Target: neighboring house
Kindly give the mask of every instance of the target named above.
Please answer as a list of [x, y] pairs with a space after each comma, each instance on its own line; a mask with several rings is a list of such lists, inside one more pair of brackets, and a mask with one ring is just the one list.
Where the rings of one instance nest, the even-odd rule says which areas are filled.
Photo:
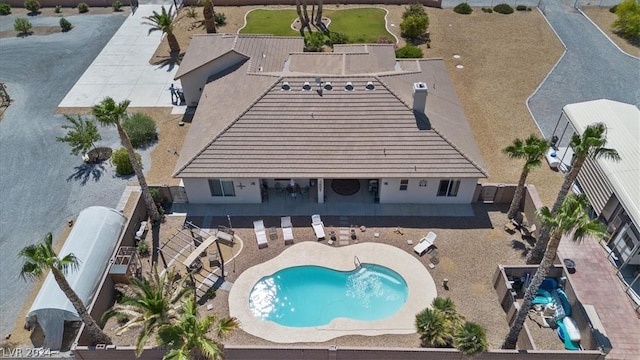
[[609, 100], [603, 99], [587, 102], [565, 105], [555, 132], [564, 133], [560, 141], [568, 139], [574, 133], [582, 133], [586, 126], [599, 122], [605, 123], [607, 127], [607, 147], [616, 149], [622, 159], [618, 162], [604, 159], [587, 159], [578, 176], [577, 183], [578, 189], [586, 194], [596, 215], [607, 224], [612, 234], [607, 245], [612, 263], [617, 267], [619, 276], [627, 283], [629, 295], [640, 305], [640, 235], [640, 188], [639, 184], [640, 174], [640, 111], [636, 106]]
[[310, 192], [309, 198], [319, 203], [338, 195], [329, 190], [333, 181], [357, 180], [372, 193], [371, 202], [392, 203], [467, 204], [472, 202], [479, 178], [488, 177], [484, 164], [443, 59], [396, 60], [393, 45], [337, 45], [332, 53], [304, 53], [302, 38], [218, 34], [194, 36], [176, 77], [182, 84], [187, 104], [198, 105], [173, 175], [182, 179], [189, 203], [262, 203], [265, 191], [290, 187], [288, 191]]

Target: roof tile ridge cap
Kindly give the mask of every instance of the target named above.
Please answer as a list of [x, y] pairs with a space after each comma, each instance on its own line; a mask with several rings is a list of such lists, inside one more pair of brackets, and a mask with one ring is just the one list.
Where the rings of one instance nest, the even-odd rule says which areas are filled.
[[462, 156], [468, 161], [478, 170], [486, 177], [488, 177], [488, 174], [486, 170], [480, 166], [463, 151], [452, 142], [436, 128], [432, 125], [431, 128], [438, 135], [453, 148]]
[[194, 160], [198, 157], [205, 151], [223, 134], [228, 130], [245, 114], [259, 101], [279, 82], [282, 77], [277, 76], [275, 81], [262, 93], [243, 111], [222, 130], [208, 142], [204, 147], [193, 156], [177, 171], [172, 175], [174, 176], [178, 175], [180, 172], [184, 171], [186, 167], [192, 164]]

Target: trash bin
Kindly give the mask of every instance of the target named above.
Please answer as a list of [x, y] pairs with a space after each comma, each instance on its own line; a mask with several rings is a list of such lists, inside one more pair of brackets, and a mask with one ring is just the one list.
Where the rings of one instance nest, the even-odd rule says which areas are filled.
[[575, 266], [575, 262], [571, 259], [567, 258], [568, 259], [564, 259], [563, 262], [569, 274], [572, 274], [576, 272]]

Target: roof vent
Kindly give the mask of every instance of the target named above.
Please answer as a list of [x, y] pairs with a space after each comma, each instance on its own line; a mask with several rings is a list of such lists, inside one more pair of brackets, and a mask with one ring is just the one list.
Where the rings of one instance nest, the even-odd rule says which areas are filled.
[[309, 91], [311, 90], [311, 86], [309, 82], [304, 82], [302, 89], [305, 91]]
[[324, 89], [328, 91], [331, 91], [333, 88], [332, 84], [330, 83], [332, 82], [326, 82], [324, 85]]
[[352, 82], [347, 82], [345, 86], [345, 90], [348, 91], [353, 91], [354, 89]]
[[283, 91], [290, 91], [291, 89], [291, 88], [288, 82], [284, 81], [281, 87], [282, 92]]
[[374, 82], [369, 81], [368, 83], [367, 81], [366, 87], [365, 85], [366, 90], [374, 90], [375, 88], [374, 84], [372, 83]]

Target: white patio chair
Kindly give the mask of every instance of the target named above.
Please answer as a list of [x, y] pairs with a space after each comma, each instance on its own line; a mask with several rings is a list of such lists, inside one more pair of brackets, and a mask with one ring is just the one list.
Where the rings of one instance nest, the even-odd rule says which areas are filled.
[[291, 217], [287, 216], [288, 217], [281, 217], [281, 226], [283, 234], [285, 245], [289, 245], [294, 243], [293, 235], [293, 229], [291, 221]]
[[266, 230], [265, 229], [263, 220], [256, 220], [258, 221], [254, 221], [254, 230], [259, 249], [260, 248], [264, 248], [268, 246]]
[[313, 228], [318, 241], [326, 239], [325, 238], [325, 236], [324, 225], [321, 219], [320, 215], [316, 214], [312, 216], [312, 226]]
[[433, 246], [437, 236], [436, 234], [430, 231], [427, 235], [428, 236], [423, 237], [414, 248], [414, 251], [420, 256], [424, 255], [429, 248]]

